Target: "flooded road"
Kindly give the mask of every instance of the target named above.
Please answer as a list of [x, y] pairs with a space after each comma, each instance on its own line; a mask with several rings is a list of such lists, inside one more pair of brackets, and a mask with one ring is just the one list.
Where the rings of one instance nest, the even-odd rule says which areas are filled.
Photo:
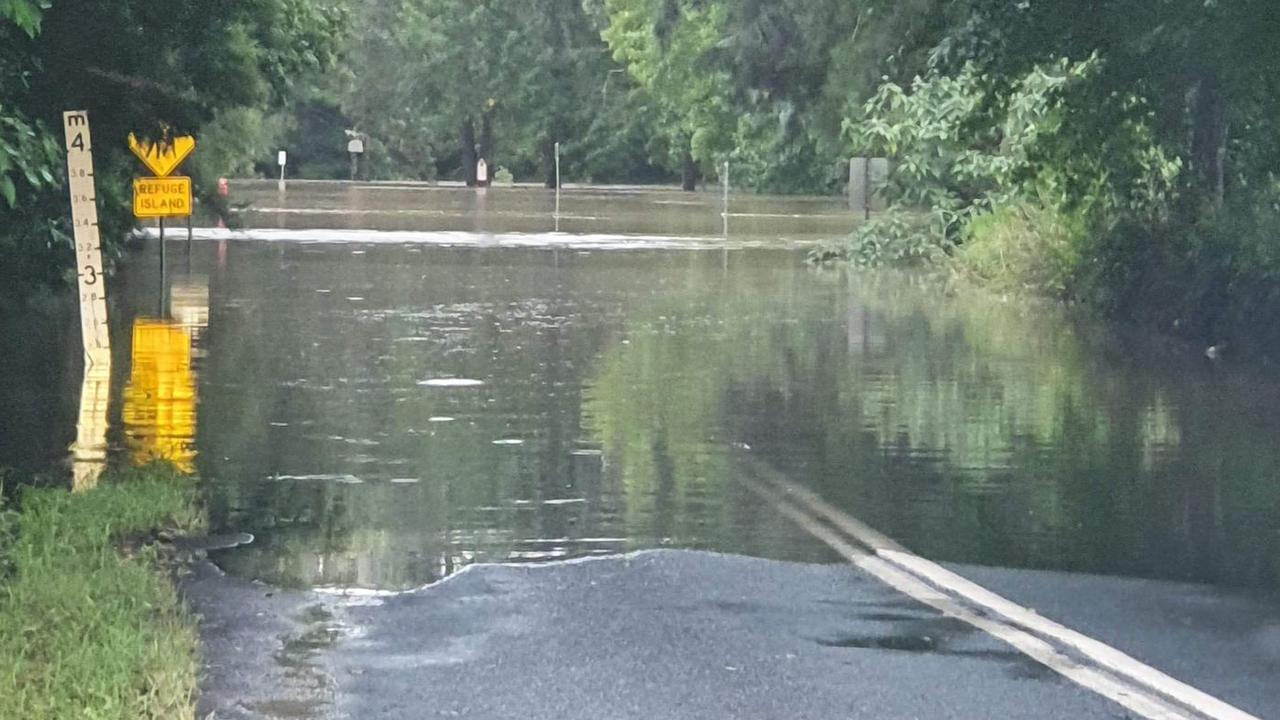
[[[728, 251], [714, 242], [724, 229], [717, 195], [618, 191], [566, 192], [557, 236], [553, 194], [530, 190], [471, 192], [398, 186], [296, 185], [282, 198], [265, 184], [233, 187], [233, 200], [255, 200], [245, 224], [288, 232], [241, 236], [203, 232], [193, 244], [170, 243], [167, 277], [159, 277], [155, 240], [138, 251], [110, 287], [115, 358], [108, 402], [81, 408], [74, 317], [63, 308], [38, 317], [4, 317], [0, 401], [8, 411], [0, 442], [0, 465], [45, 468], [65, 463], [77, 416], [97, 427], [113, 457], [136, 462], [159, 456], [201, 473], [216, 530], [253, 533], [258, 541], [216, 558], [230, 573], [286, 586], [402, 590], [425, 585], [476, 562], [525, 562], [659, 548], [704, 549], [780, 560], [835, 561], [835, 554], [768, 507], [738, 481], [742, 453], [779, 471], [920, 554], [938, 561], [1203, 582], [1273, 596], [1280, 588], [1280, 391], [1274, 378], [1247, 377], [1065, 319], [1055, 309], [988, 298], [922, 278], [809, 269], [802, 262], [805, 244], [842, 233], [856, 222], [837, 200], [742, 199], [731, 208]], [[304, 235], [321, 228], [374, 233]]]

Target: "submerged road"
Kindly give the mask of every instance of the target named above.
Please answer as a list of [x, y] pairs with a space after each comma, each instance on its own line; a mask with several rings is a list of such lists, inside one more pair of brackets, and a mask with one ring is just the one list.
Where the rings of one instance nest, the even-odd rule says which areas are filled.
[[[206, 641], [203, 718], [569, 718], [1119, 718], [1244, 720], [1280, 717], [1280, 611], [1273, 599], [1251, 599], [1223, 587], [1275, 589], [1276, 390], [1174, 365], [1153, 379], [1149, 360], [1111, 362], [1062, 322], [920, 290], [904, 277], [890, 281], [800, 270], [798, 249], [848, 231], [849, 214], [828, 199], [720, 198], [663, 192], [579, 190], [560, 209], [548, 193], [304, 183], [280, 196], [272, 183], [243, 187], [249, 231], [197, 230], [167, 299], [190, 331], [192, 363], [174, 363], [192, 402], [158, 413], [136, 392], [125, 418], [194, 417], [198, 393], [200, 434], [189, 428], [217, 530], [255, 533], [259, 541], [203, 566], [184, 583]], [[931, 562], [909, 551], [967, 562], [1191, 579], [1221, 587]], [[152, 311], [155, 281], [134, 262], [134, 319]], [[287, 591], [246, 577], [301, 587], [409, 588], [445, 576], [407, 593]], [[586, 556], [592, 558], [522, 566], [484, 563]]]
[[[225, 576], [207, 564], [188, 581], [187, 594], [202, 617], [208, 656], [203, 711], [219, 718], [615, 718], [1215, 718], [1235, 720], [1273, 716], [1280, 707], [1280, 615], [1267, 606], [1180, 584], [981, 568], [943, 568], [915, 556], [749, 459], [740, 465], [744, 480], [768, 503], [848, 557], [849, 564], [801, 564], [693, 551], [654, 551], [537, 565], [473, 565], [435, 584], [411, 592], [347, 594], [286, 592]], [[1008, 591], [1011, 603], [987, 589]]]

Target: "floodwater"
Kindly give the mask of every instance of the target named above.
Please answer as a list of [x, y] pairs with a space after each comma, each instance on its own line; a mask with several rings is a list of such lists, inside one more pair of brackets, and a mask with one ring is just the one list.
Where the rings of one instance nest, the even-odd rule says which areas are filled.
[[857, 220], [837, 200], [734, 198], [726, 244], [719, 195], [616, 189], [566, 192], [556, 233], [553, 194], [534, 190], [471, 191], [323, 183], [292, 186], [282, 199], [270, 184], [234, 185], [233, 200], [254, 200], [246, 225], [286, 231], [255, 235], [204, 232], [168, 245], [168, 272], [160, 277], [157, 241], [145, 243], [110, 286], [115, 358], [109, 384], [82, 405], [75, 315], [63, 306], [39, 315], [0, 317], [0, 403], [5, 407], [0, 464], [40, 470], [68, 466], [68, 447], [106, 447], [119, 463], [163, 457], [202, 475], [216, 531], [253, 533], [256, 542], [217, 556], [228, 571], [288, 586], [406, 589], [434, 581], [470, 563], [540, 561], [658, 547], [707, 549], [774, 558], [825, 561], [833, 557], [739, 482], [741, 457], [772, 466], [918, 553], [937, 560], [1198, 581], [1272, 593], [1280, 581], [1280, 382], [1169, 354], [1157, 345], [1070, 322], [1052, 308], [991, 298], [926, 278], [812, 269], [802, 263], [805, 244], [847, 231]]

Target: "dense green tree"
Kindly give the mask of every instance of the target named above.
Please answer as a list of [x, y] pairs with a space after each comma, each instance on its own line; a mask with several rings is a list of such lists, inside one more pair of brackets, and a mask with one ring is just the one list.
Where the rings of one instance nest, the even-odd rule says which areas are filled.
[[1063, 106], [1069, 114], [1062, 127], [1063, 154], [1087, 152], [1100, 147], [1097, 138], [1119, 122], [1150, 116], [1157, 140], [1185, 161], [1184, 184], [1191, 202], [1219, 208], [1231, 187], [1246, 188], [1269, 180], [1280, 145], [1271, 119], [1278, 109], [1280, 66], [1280, 6], [1266, 0], [1154, 0], [1093, 2], [1084, 12], [1078, 4], [1064, 0], [1017, 4], [984, 0], [976, 2], [969, 22], [960, 27], [942, 53], [952, 59], [975, 59], [993, 79], [995, 93], [1034, 65], [1062, 57], [1080, 60], [1096, 57], [1099, 62], [1094, 82], [1078, 87], [1078, 95]]
[[560, 142], [567, 173], [594, 172], [622, 176], [647, 172], [647, 163], [630, 146], [607, 158], [598, 145], [583, 141], [589, 135], [617, 149], [616, 137], [635, 137], [636, 115], [628, 105], [634, 87], [609, 71], [615, 70], [600, 34], [603, 17], [593, 3], [580, 0], [529, 0], [469, 2], [458, 0], [379, 0], [365, 5], [356, 16], [339, 92], [340, 105], [355, 126], [385, 148], [391, 172], [426, 179], [442, 176], [473, 181], [477, 153], [488, 161], [492, 171], [503, 165], [523, 177], [534, 175], [551, 185], [554, 181], [554, 146]]

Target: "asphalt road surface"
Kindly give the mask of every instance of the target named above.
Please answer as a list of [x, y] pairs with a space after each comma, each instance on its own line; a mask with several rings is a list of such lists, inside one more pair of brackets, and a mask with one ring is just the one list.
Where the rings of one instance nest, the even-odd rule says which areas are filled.
[[[686, 551], [651, 551], [633, 555], [538, 566], [476, 566], [420, 591], [380, 597], [280, 592], [259, 584], [228, 578], [206, 565], [187, 584], [187, 593], [202, 616], [208, 653], [204, 710], [222, 718], [542, 718], [562, 720], [614, 718], [1123, 718], [1135, 715], [1041, 665], [1002, 642], [888, 587], [851, 564], [809, 565]], [[1275, 716], [1277, 656], [1265, 642], [1244, 655], [1199, 656], [1176, 644], [1179, 637], [1200, 642], [1214, 627], [1178, 625], [1166, 636], [1142, 626], [1143, 608], [1117, 609], [1106, 604], [1161, 599], [1193, 590], [1169, 585], [1039, 573], [975, 570], [975, 574], [1026, 599], [1042, 599], [1066, 619], [1079, 621], [1101, 635], [1126, 633], [1139, 650], [1170, 651], [1179, 671], [1196, 674], [1260, 717]], [[1275, 618], [1252, 616], [1247, 621], [1262, 629]], [[1224, 644], [1238, 636], [1238, 628], [1222, 629]]]

